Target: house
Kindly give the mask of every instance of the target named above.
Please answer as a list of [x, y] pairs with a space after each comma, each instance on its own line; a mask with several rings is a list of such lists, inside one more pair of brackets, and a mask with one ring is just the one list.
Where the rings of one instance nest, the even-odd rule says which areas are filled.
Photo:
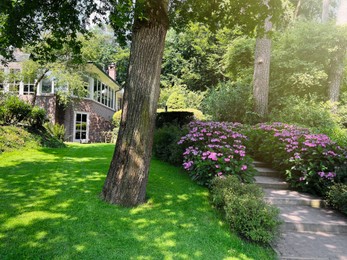
[[[64, 125], [66, 130], [65, 139], [71, 142], [101, 142], [105, 141], [105, 133], [112, 130], [112, 117], [115, 112], [122, 108], [123, 89], [116, 83], [116, 67], [112, 63], [108, 68], [107, 73], [95, 64], [91, 62], [86, 65], [86, 72], [85, 76], [87, 95], [82, 98], [72, 97], [72, 101], [65, 107], [58, 104], [57, 87], [55, 81], [48, 77], [41, 80], [38, 85], [36, 92], [36, 100], [35, 104], [45, 109], [47, 113], [49, 121], [54, 124], [58, 123]], [[28, 101], [32, 101], [34, 96], [34, 82], [22, 80], [8, 80], [4, 82], [0, 82], [0, 92], [10, 92], [18, 94], [21, 99]], [[20, 52], [16, 52], [14, 62], [9, 62], [6, 67], [0, 64], [0, 72], [10, 75], [20, 73], [23, 61], [29, 59], [29, 55]]]

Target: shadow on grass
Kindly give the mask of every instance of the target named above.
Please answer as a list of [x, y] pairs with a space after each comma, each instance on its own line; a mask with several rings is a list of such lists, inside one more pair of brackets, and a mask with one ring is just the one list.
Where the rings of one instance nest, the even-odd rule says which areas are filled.
[[179, 169], [153, 160], [148, 187], [149, 203], [132, 209], [110, 205], [100, 200], [99, 196], [112, 154], [113, 145], [74, 145], [64, 149], [45, 149], [35, 152], [22, 152], [22, 158], [8, 156], [5, 162], [0, 162], [0, 259], [44, 259], [48, 258], [59, 259], [161, 259], [165, 258], [184, 259], [222, 259], [228, 257], [239, 259], [269, 259], [271, 253], [256, 246], [248, 244], [229, 234], [228, 230], [216, 218], [215, 212], [209, 206], [206, 190], [193, 184]]

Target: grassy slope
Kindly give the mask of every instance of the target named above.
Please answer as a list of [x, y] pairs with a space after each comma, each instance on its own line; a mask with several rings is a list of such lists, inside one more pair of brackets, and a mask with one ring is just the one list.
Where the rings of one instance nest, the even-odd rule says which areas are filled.
[[0, 259], [130, 259], [273, 259], [272, 251], [247, 243], [230, 234], [228, 228], [223, 225], [209, 205], [207, 190], [192, 183], [181, 170], [156, 160], [152, 161], [148, 190], [149, 202], [137, 208], [129, 209], [107, 204], [100, 200], [98, 195], [102, 187], [113, 149], [113, 144], [82, 145], [72, 144], [69, 148], [20, 151], [0, 155]]

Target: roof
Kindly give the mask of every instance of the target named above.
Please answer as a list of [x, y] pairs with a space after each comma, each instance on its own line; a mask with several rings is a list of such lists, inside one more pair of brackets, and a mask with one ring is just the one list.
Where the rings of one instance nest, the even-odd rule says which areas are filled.
[[97, 65], [93, 62], [88, 62], [86, 67], [86, 71], [92, 74], [96, 74], [99, 79], [104, 83], [110, 87], [117, 91], [121, 90], [121, 87], [117, 84], [115, 80], [114, 80], [103, 70]]

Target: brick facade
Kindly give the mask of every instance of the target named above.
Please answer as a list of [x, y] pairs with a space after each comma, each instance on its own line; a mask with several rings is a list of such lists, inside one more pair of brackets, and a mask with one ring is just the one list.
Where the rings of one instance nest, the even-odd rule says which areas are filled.
[[87, 141], [94, 142], [104, 142], [104, 136], [103, 132], [108, 131], [112, 131], [113, 128], [112, 123], [112, 117], [115, 111], [92, 100], [85, 99], [81, 100], [77, 100], [69, 105], [66, 109], [64, 115], [64, 123], [66, 130], [66, 140], [70, 141], [74, 141], [74, 131], [75, 113], [88, 113], [88, 130], [89, 136]]

